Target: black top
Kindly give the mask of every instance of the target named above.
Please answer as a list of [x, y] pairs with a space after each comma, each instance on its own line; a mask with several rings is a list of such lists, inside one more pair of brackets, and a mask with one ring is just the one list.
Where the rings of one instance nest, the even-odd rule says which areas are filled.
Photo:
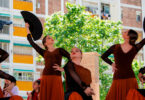
[[69, 61], [64, 67], [65, 72], [66, 76], [66, 80], [67, 88], [71, 90], [77, 89], [78, 90], [85, 90], [87, 86], [84, 82], [82, 82], [79, 76], [76, 72], [74, 65], [75, 65], [73, 62]]
[[[10, 82], [15, 82], [16, 80], [14, 77], [6, 73], [1, 70], [0, 71], [0, 78], [6, 79], [12, 81]], [[8, 53], [0, 48], [0, 57], [1, 55], [0, 59], [0, 63], [6, 59], [9, 55]]]
[[62, 48], [58, 48], [51, 52], [47, 50], [43, 49], [40, 47], [35, 43], [34, 42], [32, 39], [30, 33], [29, 35], [28, 33], [27, 38], [29, 42], [36, 51], [44, 58], [45, 62], [45, 67], [43, 71], [43, 75], [61, 75], [61, 72], [59, 71], [55, 71], [53, 67], [55, 63], [56, 65], [57, 63], [60, 67], [61, 66], [62, 56], [63, 56], [69, 59], [70, 61], [71, 59], [70, 58], [70, 54], [65, 50]]
[[104, 61], [111, 65], [112, 65], [113, 62], [107, 57], [112, 54], [114, 55], [114, 57], [115, 63], [118, 70], [114, 72], [114, 79], [120, 79], [133, 78], [135, 77], [134, 73], [132, 69], [132, 63], [134, 58], [140, 49], [144, 46], [145, 42], [145, 39], [143, 39], [143, 40], [131, 48], [131, 50], [130, 50], [126, 53], [123, 51], [120, 44], [117, 44], [112, 46], [101, 56]]

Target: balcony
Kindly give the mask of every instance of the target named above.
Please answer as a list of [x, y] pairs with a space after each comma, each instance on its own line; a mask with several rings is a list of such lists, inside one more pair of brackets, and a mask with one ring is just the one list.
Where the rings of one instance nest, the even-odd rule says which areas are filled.
[[13, 0], [13, 8], [15, 9], [29, 11], [33, 11], [33, 2], [32, 4], [31, 0]]
[[[18, 86], [20, 91], [32, 91], [34, 89], [32, 88], [33, 82], [31, 81], [17, 81], [17, 86]], [[27, 88], [26, 89], [26, 87], [27, 87]]]
[[[4, 25], [2, 30], [0, 30], [0, 34], [7, 35], [9, 35], [10, 30], [10, 26], [8, 25]], [[11, 15], [7, 14], [0, 13], [0, 20], [2, 20], [6, 21], [4, 20], [9, 21], [10, 20], [10, 16]]]
[[13, 57], [13, 62], [16, 63], [20, 63], [29, 64], [33, 64], [33, 56], [31, 55], [26, 55], [14, 54]]
[[13, 35], [15, 36], [24, 37], [28, 36], [27, 35], [27, 33], [26, 28], [18, 26], [14, 25], [16, 26], [13, 27], [14, 31]]
[[10, 0], [0, 0], [0, 7], [5, 8], [9, 8], [10, 6]]

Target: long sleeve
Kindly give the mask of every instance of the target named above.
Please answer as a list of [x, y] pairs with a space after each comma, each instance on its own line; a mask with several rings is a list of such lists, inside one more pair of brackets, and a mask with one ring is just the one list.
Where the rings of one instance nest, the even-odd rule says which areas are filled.
[[27, 37], [27, 39], [34, 49], [42, 56], [44, 56], [44, 54], [45, 50], [40, 47], [35, 43], [34, 42], [32, 39], [30, 34], [28, 34]]
[[87, 85], [83, 82], [81, 80], [79, 76], [76, 72], [74, 67], [74, 63], [73, 63], [70, 61], [66, 64], [67, 68], [66, 66], [67, 71], [71, 74], [70, 75], [81, 88], [85, 90], [87, 87]]
[[12, 82], [16, 81], [16, 79], [12, 76], [6, 73], [1, 70], [0, 71], [0, 78], [6, 79], [11, 81]]
[[67, 60], [71, 60], [70, 55], [67, 51], [62, 48], [59, 48], [59, 51], [61, 55], [67, 58], [69, 59]]
[[9, 55], [8, 53], [0, 48], [0, 55], [1, 55], [0, 59], [0, 63], [6, 59]]
[[101, 57], [105, 62], [111, 65], [112, 65], [113, 62], [107, 57], [112, 54], [113, 54], [115, 47], [115, 45], [114, 45], [110, 47]]
[[139, 51], [145, 44], [145, 38], [142, 40], [137, 44], [136, 45], [137, 51]]

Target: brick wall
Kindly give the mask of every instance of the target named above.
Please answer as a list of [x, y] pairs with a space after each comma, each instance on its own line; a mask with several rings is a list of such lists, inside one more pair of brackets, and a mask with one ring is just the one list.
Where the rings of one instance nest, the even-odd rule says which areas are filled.
[[132, 5], [141, 6], [141, 0], [121, 0], [121, 3]]
[[64, 0], [64, 13], [67, 13], [67, 10], [66, 6], [65, 6], [68, 1], [69, 0]]
[[48, 11], [49, 16], [50, 15], [54, 13], [55, 12], [61, 11], [61, 0], [48, 0], [48, 8], [49, 6]]
[[[136, 11], [140, 11], [141, 12], [141, 10], [140, 9], [136, 9], [132, 8], [122, 7], [122, 14], [123, 16], [122, 21], [124, 26], [127, 26], [141, 28], [142, 26], [142, 16], [141, 17], [141, 21], [139, 22], [136, 21]], [[139, 14], [141, 15], [143, 14]]]
[[35, 1], [37, 1], [36, 4], [36, 13], [39, 14], [45, 14], [45, 0], [39, 0], [40, 3], [40, 8], [37, 7], [38, 3], [37, 5], [38, 1], [38, 0]]

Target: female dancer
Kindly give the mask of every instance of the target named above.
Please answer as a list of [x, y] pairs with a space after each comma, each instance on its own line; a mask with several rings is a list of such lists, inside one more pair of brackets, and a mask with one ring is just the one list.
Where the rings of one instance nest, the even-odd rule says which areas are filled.
[[[134, 58], [138, 52], [143, 46], [145, 43], [145, 39], [144, 39], [140, 42], [137, 44], [135, 44], [135, 43], [138, 38], [138, 33], [133, 30], [129, 30], [123, 33], [124, 44], [117, 44], [112, 46], [102, 55], [102, 59], [106, 62], [112, 66], [112, 69], [114, 73], [112, 86], [111, 87], [106, 97], [106, 100], [126, 100], [126, 98], [127, 94], [130, 89], [137, 89], [138, 87], [137, 81], [135, 77], [134, 73], [132, 69], [132, 63]], [[111, 54], [114, 54], [115, 63], [114, 63], [107, 57]]]
[[39, 99], [40, 86], [40, 80], [36, 80], [33, 84], [33, 91], [31, 93], [27, 93], [28, 95], [28, 96], [27, 100], [39, 100], [38, 97]]
[[[91, 72], [87, 69], [80, 65], [82, 57], [82, 51], [76, 47], [71, 50], [71, 54], [70, 54], [72, 62], [68, 62], [65, 66], [64, 68], [66, 75], [67, 92], [66, 92], [65, 96], [65, 100], [92, 100], [91, 94], [92, 95], [94, 94], [93, 89], [90, 88], [90, 85], [92, 81], [91, 78]], [[60, 71], [62, 71], [61, 69]], [[56, 69], [56, 66], [55, 67]]]
[[[45, 62], [45, 67], [43, 71], [43, 74], [41, 79], [40, 92], [40, 100], [64, 100], [64, 94], [62, 81], [61, 76], [61, 72], [57, 71], [55, 71], [53, 67], [54, 65], [58, 65], [61, 66], [62, 56], [67, 57], [69, 60], [70, 58], [70, 56], [68, 52], [61, 48], [54, 48], [54, 40], [48, 35], [43, 38], [42, 42], [45, 48], [45, 49], [40, 48], [37, 44], [34, 43], [32, 39], [30, 34], [27, 35], [27, 38], [29, 42], [36, 51], [44, 58]], [[30, 26], [27, 24], [26, 23], [27, 31], [29, 34], [30, 32], [28, 28]]]

